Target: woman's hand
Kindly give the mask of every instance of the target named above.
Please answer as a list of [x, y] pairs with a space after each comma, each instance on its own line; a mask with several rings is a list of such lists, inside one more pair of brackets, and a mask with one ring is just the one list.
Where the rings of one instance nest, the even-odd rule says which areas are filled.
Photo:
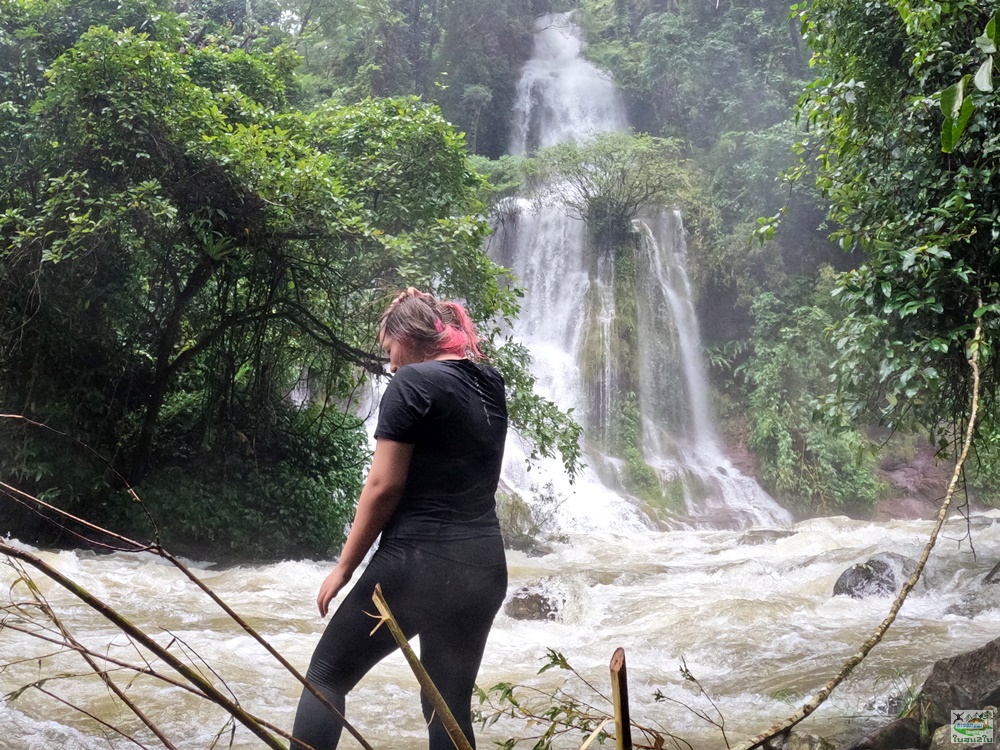
[[350, 581], [352, 574], [343, 569], [338, 565], [334, 569], [324, 580], [320, 588], [317, 598], [317, 603], [319, 611], [323, 618], [327, 615], [329, 604], [344, 586]]
[[349, 581], [398, 505], [403, 492], [414, 448], [413, 444], [402, 443], [378, 437], [371, 465], [358, 505], [354, 521], [336, 566], [323, 582], [317, 597], [317, 603], [321, 616], [326, 616], [330, 602]]

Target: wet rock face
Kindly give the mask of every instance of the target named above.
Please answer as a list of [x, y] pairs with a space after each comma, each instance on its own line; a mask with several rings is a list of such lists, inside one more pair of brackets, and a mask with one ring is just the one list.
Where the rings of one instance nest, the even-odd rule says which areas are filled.
[[933, 725], [951, 723], [951, 710], [980, 709], [1000, 704], [1000, 639], [995, 639], [978, 649], [936, 662], [922, 689], [922, 697], [929, 705], [929, 719]]
[[866, 736], [861, 740], [849, 746], [846, 750], [897, 750], [907, 748], [917, 748], [921, 746], [921, 736], [919, 720], [912, 718], [900, 718]]
[[912, 574], [917, 566], [915, 561], [902, 555], [892, 552], [885, 552], [874, 556], [865, 562], [854, 565], [843, 573], [835, 584], [833, 595], [845, 595], [858, 599], [874, 596], [893, 596], [898, 593], [904, 583]]
[[524, 586], [517, 590], [505, 604], [504, 611], [509, 617], [519, 620], [555, 620], [563, 603], [557, 596], [538, 587]]
[[[782, 750], [835, 750], [835, 745], [828, 740], [808, 733], [794, 731], [789, 733], [782, 743], [778, 746]], [[771, 747], [776, 747], [772, 742]]]
[[872, 596], [891, 596], [896, 590], [896, 580], [890, 565], [886, 561], [872, 559], [863, 563], [856, 564], [842, 573], [835, 584], [833, 592], [834, 596], [845, 595], [856, 599], [860, 599]]

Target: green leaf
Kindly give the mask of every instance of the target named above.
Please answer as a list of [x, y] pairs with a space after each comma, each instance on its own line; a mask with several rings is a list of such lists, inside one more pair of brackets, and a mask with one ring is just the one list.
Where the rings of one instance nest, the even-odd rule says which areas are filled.
[[1000, 47], [1000, 35], [998, 35], [998, 29], [995, 15], [988, 23], [985, 29], [984, 34], [976, 39], [976, 43], [980, 50], [987, 54], [994, 54]]
[[993, 90], [992, 72], [993, 62], [993, 57], [988, 57], [984, 62], [975, 75], [974, 82], [977, 89], [984, 92], [989, 92]]
[[962, 80], [942, 92], [941, 99], [941, 107], [946, 115], [941, 134], [942, 151], [949, 154], [958, 143], [974, 110], [974, 105], [971, 99], [964, 97], [964, 85], [969, 78], [967, 74]]
[[943, 114], [949, 119], [957, 119], [960, 113], [964, 98], [964, 89], [968, 76], [966, 75], [956, 83], [941, 92], [940, 105]]

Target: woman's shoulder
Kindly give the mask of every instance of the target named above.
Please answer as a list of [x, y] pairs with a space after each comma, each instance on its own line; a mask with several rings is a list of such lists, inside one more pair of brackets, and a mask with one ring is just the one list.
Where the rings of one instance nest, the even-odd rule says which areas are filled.
[[434, 382], [447, 383], [457, 379], [473, 382], [477, 380], [485, 380], [500, 388], [504, 388], [504, 379], [498, 370], [490, 364], [479, 362], [475, 362], [467, 358], [459, 359], [429, 360], [424, 362], [408, 364], [398, 370], [393, 378], [403, 377], [404, 381], [419, 382]]

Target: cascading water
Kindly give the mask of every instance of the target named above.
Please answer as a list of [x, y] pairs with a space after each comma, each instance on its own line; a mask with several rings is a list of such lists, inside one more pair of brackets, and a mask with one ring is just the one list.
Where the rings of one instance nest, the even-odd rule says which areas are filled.
[[[719, 708], [730, 744], [751, 737], [788, 714], [832, 676], [885, 617], [889, 598], [830, 596], [841, 571], [882, 552], [918, 557], [933, 524], [928, 521], [861, 522], [840, 517], [805, 520], [786, 531], [757, 536], [730, 529], [649, 530], [647, 518], [611, 488], [610, 476], [622, 461], [595, 452], [575, 498], [560, 505], [554, 522], [570, 532], [541, 557], [508, 552], [512, 592], [546, 580], [559, 605], [553, 619], [519, 620], [501, 610], [490, 637], [478, 682], [483, 689], [498, 683], [528, 685], [516, 694], [530, 703], [542, 691], [565, 690], [603, 711], [611, 707], [563, 670], [538, 671], [548, 648], [558, 649], [591, 684], [607, 692], [608, 660], [617, 645], [627, 649], [632, 720], [671, 732], [698, 750], [713, 750], [724, 745], [718, 727], [677, 706], [679, 702], [712, 717]], [[1000, 510], [972, 517], [950, 519], [925, 573], [883, 641], [817, 712], [796, 728], [834, 739], [856, 737], [870, 727], [888, 722], [906, 691], [918, 688], [934, 660], [967, 651], [995, 638], [1000, 622], [1000, 587], [982, 584], [1000, 549]], [[608, 258], [593, 271], [582, 254], [585, 228], [555, 207], [535, 213], [526, 210], [499, 244], [530, 291], [517, 335], [534, 353], [542, 393], [584, 414], [592, 403], [586, 384], [600, 384], [593, 420], [607, 422], [614, 411], [618, 372], [609, 365], [616, 343], [616, 293], [625, 269]], [[644, 284], [636, 295], [638, 327], [646, 333], [638, 364], [645, 458], [665, 480], [685, 472], [718, 490], [701, 495], [726, 499], [726, 511], [756, 524], [753, 502], [740, 496], [749, 480], [728, 469], [711, 428], [699, 360], [680, 368], [678, 351], [700, 349], [684, 269], [683, 229], [676, 213], [645, 217], [636, 256]], [[196, 667], [223, 690], [232, 691], [245, 709], [289, 729], [300, 690], [298, 683], [170, 565], [152, 555], [40, 550], [39, 556], [177, 653], [197, 653]], [[52, 633], [44, 609], [24, 604], [32, 598], [18, 569], [0, 564], [0, 665], [0, 740], [0, 750], [97, 750], [133, 746], [90, 717], [121, 727], [149, 747], [159, 744], [95, 677], [70, 677], [89, 670], [78, 656], [16, 629], [18, 612], [38, 619], [42, 637]], [[196, 563], [197, 574], [302, 671], [326, 623], [315, 614], [315, 593], [332, 565], [327, 560], [222, 568]], [[418, 750], [427, 746], [416, 681], [402, 656], [394, 654], [364, 678], [348, 699], [348, 717], [378, 750]], [[111, 675], [181, 750], [200, 750], [230, 741], [225, 716], [213, 705], [173, 686], [109, 666]], [[140, 650], [101, 617], [61, 588], [36, 576], [41, 591], [69, 631], [99, 654], [147, 667]], [[505, 478], [524, 494], [570, 496], [557, 466], [545, 462], [528, 473], [514, 439]], [[543, 731], [540, 725], [507, 717], [476, 730], [480, 748]], [[558, 88], [559, 66], [536, 62], [526, 68], [524, 87]], [[256, 750], [262, 743], [238, 727], [230, 745], [237, 750]], [[543, 21], [545, 45], [559, 49], [559, 17]], [[601, 85], [581, 90], [611, 94], [595, 111], [607, 112], [614, 89], [592, 68]], [[715, 702], [711, 705], [678, 670], [682, 660]], [[553, 748], [575, 750], [584, 738], [572, 733], [555, 738]], [[595, 371], [581, 366], [579, 352], [588, 346], [600, 353]], [[87, 713], [75, 712], [30, 685], [55, 693]], [[979, 556], [963, 543], [971, 529]], [[580, 39], [562, 23], [570, 48]], [[551, 114], [523, 117], [541, 123]], [[587, 66], [575, 59], [575, 75]]]
[[619, 131], [627, 128], [627, 121], [619, 95], [611, 79], [582, 57], [583, 39], [581, 29], [572, 19], [573, 13], [543, 15], [537, 21], [533, 56], [525, 65], [518, 85], [514, 116], [511, 152], [517, 156], [538, 148], [580, 139], [600, 132]]
[[755, 481], [744, 475], [725, 457], [716, 436], [709, 406], [707, 379], [703, 368], [698, 322], [692, 302], [691, 288], [686, 269], [686, 246], [680, 213], [675, 211], [660, 211], [638, 224], [648, 265], [642, 297], [645, 308], [651, 308], [650, 319], [658, 308], [656, 300], [662, 296], [677, 334], [677, 351], [681, 359], [688, 418], [684, 432], [665, 435], [661, 425], [671, 423], [658, 407], [662, 397], [663, 374], [668, 368], [664, 348], [652, 342], [644, 348], [643, 366], [640, 381], [642, 388], [641, 401], [644, 406], [644, 441], [646, 461], [667, 479], [682, 477], [687, 511], [695, 521], [714, 525], [757, 526], [788, 526], [792, 517], [769, 497]]
[[[561, 477], [560, 467], [543, 465], [533, 477], [523, 472], [523, 450], [512, 444], [505, 477], [507, 486], [527, 498], [538, 494], [539, 482], [548, 482], [545, 495], [566, 498], [558, 523], [563, 530], [608, 527], [629, 528], [645, 521], [617, 495], [636, 495], [634, 484], [644, 482], [640, 503], [645, 514], [662, 521], [682, 510], [700, 524], [786, 526], [791, 518], [754, 481], [742, 475], [725, 457], [714, 434], [697, 325], [686, 270], [683, 226], [677, 212], [659, 211], [636, 223], [636, 237], [624, 241], [634, 245], [634, 281], [629, 281], [617, 253], [595, 250], [586, 226], [556, 200], [541, 208], [522, 202], [513, 213], [515, 221], [500, 224], [494, 246], [527, 291], [515, 335], [531, 350], [542, 393], [574, 413], [587, 427], [587, 455], [591, 467], [572, 489]], [[526, 63], [517, 90], [511, 151], [516, 155], [567, 141], [585, 141], [597, 134], [627, 128], [623, 104], [610, 78], [581, 57], [583, 41], [571, 14], [551, 14], [539, 18], [533, 58]], [[631, 352], [622, 349], [619, 309], [633, 297], [637, 325]], [[629, 371], [629, 359], [637, 357], [638, 373]], [[672, 500], [673, 514], [663, 511]]]

